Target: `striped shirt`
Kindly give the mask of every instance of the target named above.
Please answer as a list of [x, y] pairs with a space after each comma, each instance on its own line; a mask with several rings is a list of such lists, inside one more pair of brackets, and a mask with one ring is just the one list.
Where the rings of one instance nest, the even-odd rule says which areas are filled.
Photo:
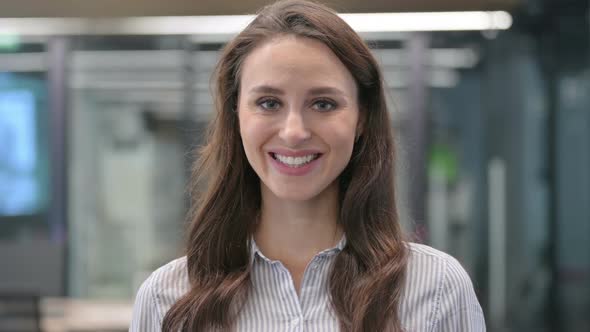
[[[252, 249], [252, 288], [242, 310], [238, 314], [235, 330], [244, 332], [275, 331], [311, 332], [316, 331], [339, 331], [339, 323], [329, 303], [328, 278], [330, 268], [337, 254], [345, 244], [344, 238], [336, 247], [322, 251], [313, 258], [304, 272], [299, 297], [296, 291], [289, 272], [281, 262], [267, 259], [253, 242]], [[484, 317], [468, 275], [457, 260], [442, 252], [421, 244], [408, 243], [409, 253], [406, 282], [401, 301], [399, 316], [404, 330], [408, 332], [437, 331], [453, 332], [486, 331]], [[155, 271], [141, 286], [136, 297], [130, 332], [152, 332], [161, 331], [162, 321], [168, 309], [183, 295], [190, 289], [187, 272], [187, 257], [182, 257], [171, 262]]]

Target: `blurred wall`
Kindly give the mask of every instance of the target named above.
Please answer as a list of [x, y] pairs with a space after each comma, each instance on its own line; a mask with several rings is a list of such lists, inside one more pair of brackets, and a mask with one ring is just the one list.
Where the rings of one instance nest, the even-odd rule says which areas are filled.
[[[57, 0], [47, 1], [24, 0], [3, 0], [0, 6], [0, 17], [89, 17], [112, 16], [120, 17], [127, 16], [174, 16], [197, 15], [222, 15], [254, 13], [258, 9], [266, 4], [271, 3], [271, 0], [225, 0], [211, 1], [183, 0], [134, 0], [120, 1], [116, 0], [84, 1]], [[382, 12], [427, 11], [487, 10], [507, 10], [515, 7], [522, 1], [518, 0], [414, 0], [410, 1], [402, 0], [367, 0], [363, 1], [351, 0], [324, 0], [323, 2], [342, 12]]]

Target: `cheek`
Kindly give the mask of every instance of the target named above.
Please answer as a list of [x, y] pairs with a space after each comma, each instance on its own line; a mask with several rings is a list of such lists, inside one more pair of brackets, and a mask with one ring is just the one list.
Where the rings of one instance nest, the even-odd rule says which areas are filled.
[[340, 150], [342, 155], [346, 160], [346, 164], [350, 160], [354, 146], [354, 136], [349, 135], [345, 135], [347, 136], [342, 137], [340, 143]]
[[351, 158], [354, 147], [356, 135], [356, 122], [350, 122], [341, 130], [337, 131], [333, 131], [334, 143], [337, 147], [338, 151], [338, 156], [340, 161], [343, 165], [341, 166], [346, 166], [349, 162]]
[[240, 139], [241, 137], [242, 144], [247, 155], [249, 155], [249, 152], [252, 139], [251, 135], [249, 134], [251, 130], [250, 129], [247, 122], [240, 120]]
[[256, 153], [261, 146], [263, 138], [264, 133], [261, 126], [257, 125], [256, 121], [247, 115], [245, 114], [239, 116], [240, 133], [242, 144], [248, 159], [251, 164]]
[[330, 133], [329, 139], [332, 140], [333, 144], [336, 145], [341, 149], [348, 150], [351, 152], [355, 141], [357, 128], [357, 124], [356, 117], [352, 117], [343, 119], [338, 125], [333, 126], [328, 130], [325, 131]]

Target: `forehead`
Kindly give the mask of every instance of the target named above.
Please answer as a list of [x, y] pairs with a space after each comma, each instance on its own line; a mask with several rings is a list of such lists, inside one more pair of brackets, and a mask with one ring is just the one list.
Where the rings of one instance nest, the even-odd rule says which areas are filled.
[[246, 58], [242, 65], [240, 78], [242, 90], [247, 90], [252, 87], [262, 84], [279, 86], [287, 89], [291, 88], [321, 86], [332, 86], [352, 94], [356, 94], [356, 84], [353, 77], [346, 67], [334, 53], [325, 45], [321, 42], [310, 38], [291, 36], [284, 36], [267, 41], [253, 50]]

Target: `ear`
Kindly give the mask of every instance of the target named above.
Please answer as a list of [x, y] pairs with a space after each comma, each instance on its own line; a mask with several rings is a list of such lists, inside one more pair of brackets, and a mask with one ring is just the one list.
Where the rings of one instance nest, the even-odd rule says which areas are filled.
[[365, 125], [365, 119], [366, 113], [364, 109], [360, 109], [359, 111], [359, 115], [356, 128], [355, 137], [355, 142], [358, 141], [358, 140], [362, 135], [364, 131]]

